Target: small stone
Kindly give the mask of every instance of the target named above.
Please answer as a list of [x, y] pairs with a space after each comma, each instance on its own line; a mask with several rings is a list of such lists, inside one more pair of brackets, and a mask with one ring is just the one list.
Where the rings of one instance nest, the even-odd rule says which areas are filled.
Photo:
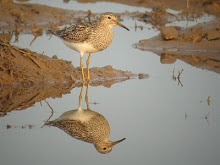
[[139, 43], [142, 44], [146, 44], [147, 42], [147, 40], [140, 40]]
[[52, 58], [54, 59], [58, 59], [57, 55], [53, 55]]
[[110, 65], [104, 67], [106, 68], [106, 69], [110, 71], [111, 70], [113, 70], [112, 66]]
[[193, 43], [197, 43], [201, 41], [203, 39], [199, 36], [196, 36], [195, 38], [194, 36]]
[[138, 76], [139, 79], [144, 79], [149, 78], [149, 75], [144, 73], [139, 73]]
[[177, 58], [177, 56], [170, 54], [163, 54], [162, 56], [161, 54], [160, 61], [162, 64], [171, 64], [176, 62]]
[[209, 31], [208, 34], [207, 38], [210, 42], [210, 40], [215, 40], [220, 39], [220, 32], [218, 31]]
[[165, 27], [161, 29], [161, 32], [163, 39], [168, 40], [176, 39], [178, 36], [178, 31], [173, 27]]
[[7, 124], [6, 128], [9, 129], [12, 127], [10, 124]]

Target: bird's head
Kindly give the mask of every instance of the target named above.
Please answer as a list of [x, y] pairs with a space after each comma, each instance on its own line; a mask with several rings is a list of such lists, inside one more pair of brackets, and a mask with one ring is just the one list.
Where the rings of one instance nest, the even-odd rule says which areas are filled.
[[119, 22], [118, 23], [117, 15], [116, 17], [113, 13], [109, 12], [105, 12], [107, 13], [103, 13], [100, 18], [100, 22], [110, 25], [110, 26], [117, 25], [122, 27], [129, 31], [129, 29], [125, 26]]
[[103, 154], [107, 154], [107, 153], [111, 152], [113, 146], [125, 140], [127, 138], [123, 138], [123, 139], [116, 141], [112, 141], [114, 142], [109, 141], [102, 143], [94, 144], [95, 147], [97, 151]]

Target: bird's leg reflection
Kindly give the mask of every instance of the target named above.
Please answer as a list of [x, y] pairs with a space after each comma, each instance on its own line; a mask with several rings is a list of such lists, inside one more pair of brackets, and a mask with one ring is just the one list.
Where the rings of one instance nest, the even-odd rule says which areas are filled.
[[82, 96], [84, 87], [84, 83], [83, 81], [82, 86], [80, 91], [79, 100], [79, 107], [81, 107]]
[[60, 117], [52, 121], [49, 121], [45, 123], [45, 125], [54, 126], [59, 128], [74, 138], [81, 140], [85, 142], [92, 143], [98, 152], [103, 153], [109, 153], [112, 149], [113, 146], [123, 141], [125, 138], [115, 141], [111, 141], [109, 140], [110, 132], [110, 127], [108, 122], [104, 116], [90, 109], [89, 104], [88, 92], [89, 90], [89, 83], [87, 83], [87, 87], [86, 91], [85, 100], [87, 105], [87, 109], [82, 109], [81, 105], [82, 97], [83, 93], [84, 83], [83, 83], [79, 96], [79, 104], [78, 109], [71, 110], [63, 113]]
[[87, 106], [87, 110], [90, 110], [88, 97], [89, 83], [87, 83], [86, 93], [85, 98], [85, 99]]

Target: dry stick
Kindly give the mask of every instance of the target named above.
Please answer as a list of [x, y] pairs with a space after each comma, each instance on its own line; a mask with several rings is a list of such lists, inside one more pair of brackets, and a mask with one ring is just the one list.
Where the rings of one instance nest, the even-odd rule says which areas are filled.
[[179, 71], [178, 72], [178, 77], [177, 75], [178, 82], [178, 86], [180, 84], [182, 87], [183, 85], [181, 82], [180, 77], [181, 73], [182, 75], [183, 69]]
[[38, 36], [35, 36], [31, 42], [30, 43], [30, 47], [34, 41], [35, 41]]
[[176, 81], [176, 77], [174, 73], [175, 69], [175, 66], [173, 69], [173, 73], [172, 77], [174, 81]]
[[172, 78], [175, 82], [177, 78], [178, 82], [178, 86], [180, 84], [182, 87], [183, 85], [181, 82], [180, 77], [181, 73], [182, 75], [183, 69], [178, 71], [178, 76], [176, 78], [174, 71], [175, 73], [175, 69], [174, 67], [173, 72]]
[[47, 104], [51, 110], [51, 114], [47, 120], [46, 120], [44, 124], [41, 128], [43, 128], [46, 122], [47, 123], [53, 115], [54, 114], [54, 110], [53, 109], [50, 105], [46, 100], [44, 100]]
[[0, 42], [0, 45], [5, 46], [12, 47], [16, 50], [20, 52], [26, 54], [24, 53], [28, 53], [26, 51], [15, 46], [8, 44], [1, 39], [0, 40], [3, 42]]
[[210, 114], [210, 111], [208, 111], [208, 113], [203, 117], [200, 118], [204, 118], [209, 125], [209, 121], [208, 118]]
[[189, 4], [189, 0], [187, 0], [187, 11], [186, 18], [187, 20], [186, 27], [188, 27], [188, 21], [190, 20], [188, 20], [190, 9]]
[[[30, 57], [28, 52], [28, 56], [31, 61], [35, 63], [33, 64], [36, 64], [41, 70], [42, 68], [40, 64], [38, 64], [38, 63], [31, 55]], [[27, 53], [26, 52], [26, 54], [27, 54]]]

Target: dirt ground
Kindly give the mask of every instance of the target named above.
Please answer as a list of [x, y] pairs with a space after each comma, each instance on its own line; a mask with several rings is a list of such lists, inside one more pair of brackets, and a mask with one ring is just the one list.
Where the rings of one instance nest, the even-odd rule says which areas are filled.
[[[81, 69], [73, 67], [70, 61], [67, 61], [59, 59], [55, 56], [52, 59], [45, 55], [30, 51], [29, 49], [23, 49], [16, 46], [11, 45], [0, 40], [0, 73], [1, 71], [0, 78], [0, 85], [25, 85], [54, 84], [74, 84], [74, 86], [81, 82]], [[91, 68], [90, 72], [91, 80], [90, 84], [94, 86], [98, 84], [106, 86], [110, 86], [115, 83], [136, 77], [139, 75], [126, 71], [117, 70], [109, 66], [98, 68]], [[84, 71], [86, 74], [86, 69]]]
[[[52, 58], [42, 54], [37, 53], [27, 49], [13, 46], [9, 42], [14, 34], [19, 41], [19, 34], [31, 33], [36, 37], [40, 36], [49, 29], [59, 29], [59, 26], [78, 22], [83, 20], [88, 17], [92, 18], [97, 15], [88, 11], [65, 10], [36, 4], [19, 4], [15, 3], [11, 0], [0, 0], [0, 28], [1, 32], [0, 37], [0, 115], [3, 116], [12, 110], [19, 109], [24, 109], [32, 105], [38, 101], [44, 100], [49, 97], [60, 97], [64, 94], [69, 92], [74, 87], [81, 86], [81, 76], [80, 69], [73, 66], [71, 62], [59, 59], [56, 56]], [[219, 63], [220, 59], [220, 27], [219, 23], [220, 11], [220, 4], [219, 0], [131, 0], [111, 0], [111, 2], [121, 3], [129, 5], [152, 8], [152, 12], [138, 13], [140, 12], [127, 13], [116, 13], [121, 19], [127, 17], [139, 20], [150, 24], [161, 31], [161, 34], [148, 40], [144, 39], [133, 46], [136, 48], [152, 51], [161, 56], [161, 63], [172, 63], [179, 59], [191, 64], [191, 65], [214, 71], [220, 73], [220, 67]], [[91, 85], [102, 85], [108, 87], [115, 83], [138, 77], [140, 79], [149, 77], [145, 73], [136, 74], [126, 71], [116, 70], [110, 66], [106, 66], [101, 68], [91, 68], [91, 76], [92, 80]], [[216, 21], [198, 25], [190, 28], [171, 27], [165, 28], [165, 24], [172, 20], [179, 20], [187, 18], [193, 20], [205, 13], [216, 16]], [[182, 11], [182, 13], [176, 15], [166, 12], [166, 8]], [[83, 3], [90, 2], [96, 2], [96, 0], [78, 0]]]
[[132, 46], [136, 48], [143, 50], [151, 51], [161, 56], [161, 63], [169, 63], [167, 64], [173, 63], [178, 59], [182, 60], [194, 66], [204, 69], [210, 70], [215, 72], [220, 73], [220, 20], [216, 20], [206, 23], [202, 23], [195, 26], [189, 28], [171, 27], [166, 27], [161, 29], [161, 34], [152, 38], [142, 40]]
[[219, 17], [220, 15], [220, 1], [218, 0], [174, 0], [78, 0], [78, 1], [83, 3], [92, 2], [104, 1], [107, 2], [112, 2], [125, 4], [133, 6], [139, 6], [149, 8], [168, 8], [180, 11], [201, 14], [205, 13], [217, 16]]

